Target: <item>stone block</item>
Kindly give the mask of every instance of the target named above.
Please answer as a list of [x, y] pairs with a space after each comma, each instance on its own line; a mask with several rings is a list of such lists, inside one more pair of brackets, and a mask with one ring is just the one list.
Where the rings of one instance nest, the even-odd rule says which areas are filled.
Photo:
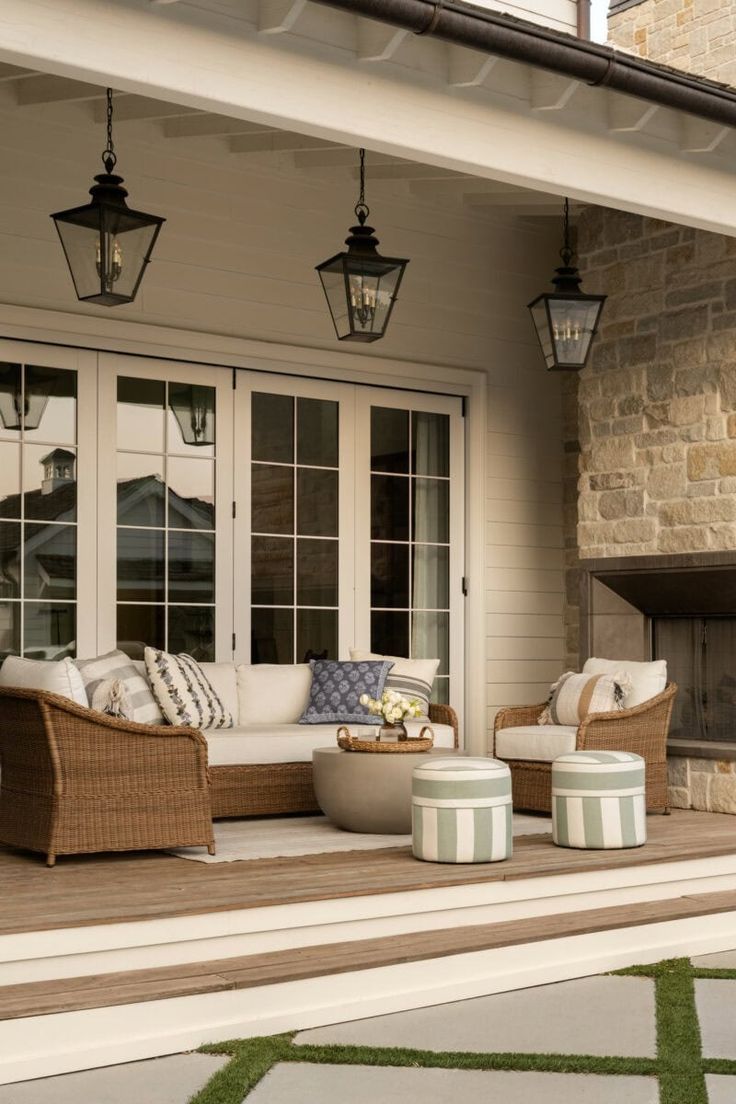
[[628, 517], [637, 517], [644, 515], [645, 503], [645, 499], [644, 492], [640, 490], [630, 491], [625, 493], [625, 512]]
[[736, 364], [728, 364], [721, 367], [719, 375], [719, 389], [722, 407], [727, 410], [732, 410], [736, 409]]
[[[633, 440], [623, 438], [607, 438], [593, 444], [590, 451], [590, 470], [597, 472], [610, 472], [618, 469], [635, 467], [635, 457]], [[729, 471], [720, 474], [734, 474]], [[736, 473], [736, 465], [733, 472]]]
[[736, 774], [719, 774], [710, 777], [710, 784], [708, 792], [709, 807], [712, 812], [736, 814]]
[[665, 528], [659, 532], [657, 542], [658, 550], [663, 553], [674, 553], [698, 551], [709, 549], [709, 536], [707, 528], [701, 527], [679, 527], [677, 528]]
[[665, 311], [660, 318], [659, 336], [661, 340], [675, 342], [697, 337], [705, 334], [709, 331], [710, 312], [708, 304], [672, 311]]
[[619, 365], [619, 351], [617, 341], [598, 341], [594, 344], [592, 352], [591, 364], [595, 371], [604, 371], [615, 370]]
[[[707, 351], [707, 339], [704, 335], [698, 338], [679, 342], [671, 348], [671, 355], [676, 369], [687, 369], [706, 365], [708, 360]], [[696, 390], [700, 391], [700, 386], [696, 385]]]
[[716, 762], [716, 773], [721, 774], [734, 774], [734, 761], [725, 760]]
[[620, 417], [622, 417], [640, 414], [645, 410], [645, 401], [642, 395], [629, 395], [618, 401], [617, 412]]
[[592, 420], [601, 421], [608, 419], [616, 415], [618, 405], [616, 399], [612, 396], [593, 398], [587, 405], [587, 413]]
[[727, 416], [726, 428], [727, 436], [730, 438], [736, 438], [736, 413], [732, 413]]
[[677, 426], [691, 425], [703, 419], [704, 400], [702, 395], [691, 395], [683, 397], [673, 398], [669, 405], [669, 419], [672, 425]]
[[725, 439], [727, 435], [727, 421], [726, 416], [719, 414], [707, 415], [705, 421], [705, 435], [707, 440], [715, 441]]
[[731, 497], [717, 496], [712, 498], [696, 497], [689, 497], [681, 500], [663, 503], [660, 508], [660, 520], [662, 524], [670, 526], [693, 525], [721, 521], [732, 521], [736, 516], [736, 501]]
[[648, 403], [645, 408], [645, 414], [649, 427], [654, 429], [667, 426], [669, 421], [669, 410], [670, 406], [669, 402], [663, 401]]
[[692, 757], [688, 759], [690, 772], [696, 771], [701, 774], [716, 773], [716, 760], [708, 758]]
[[611, 431], [614, 436], [634, 435], [640, 433], [645, 427], [645, 420], [643, 414], [638, 414], [625, 417], [613, 419], [611, 423]]
[[689, 760], [684, 757], [672, 757], [668, 759], [668, 781], [670, 786], [687, 788], [689, 784]]
[[683, 463], [663, 465], [650, 470], [646, 486], [647, 492], [650, 498], [661, 500], [681, 497], [685, 495], [687, 487], [687, 479], [686, 468]]
[[619, 363], [624, 367], [631, 367], [639, 365], [652, 363], [656, 357], [657, 349], [657, 338], [655, 333], [641, 334], [622, 339], [619, 343]]
[[707, 338], [706, 349], [709, 360], [719, 362], [731, 362], [736, 361], [736, 332], [730, 329], [725, 329], [720, 331], [711, 333]]
[[636, 518], [629, 518], [618, 522], [614, 527], [613, 534], [613, 540], [615, 544], [648, 542], [655, 539], [657, 527], [654, 519]]
[[676, 443], [662, 447], [662, 461], [666, 464], [670, 464], [684, 461], [686, 456], [686, 446], [682, 443]]
[[701, 279], [697, 282], [693, 282], [691, 286], [682, 287], [668, 292], [665, 301], [667, 307], [676, 307], [694, 303], [709, 303], [713, 300], [720, 298], [722, 293], [722, 284], [717, 281], [710, 281]]
[[668, 790], [668, 798], [670, 807], [674, 808], [687, 809], [691, 808], [690, 799], [690, 794], [689, 789], [682, 787], [678, 787], [670, 786]]
[[709, 541], [710, 547], [714, 550], [732, 551], [736, 546], [736, 527], [732, 525], [718, 524], [713, 524], [709, 530]]
[[644, 449], [660, 447], [673, 444], [678, 441], [678, 433], [673, 429], [669, 427], [662, 427], [637, 435], [634, 443], [638, 449]]
[[711, 783], [714, 776], [710, 773], [705, 773], [691, 769], [690, 774], [690, 785], [689, 789], [691, 806], [694, 809], [702, 811], [711, 811], [710, 797]]
[[736, 477], [728, 477], [718, 481], [718, 491], [722, 494], [736, 494]]
[[[711, 365], [703, 364], [694, 364], [689, 358], [686, 367], [678, 367], [674, 379], [675, 393], [679, 396], [700, 396], [707, 392], [715, 392], [717, 387], [717, 374]], [[700, 349], [704, 349], [704, 343], [696, 343]], [[685, 345], [676, 347], [684, 350]], [[688, 346], [692, 343], [684, 343]]]
[[711, 497], [717, 495], [719, 491], [719, 482], [715, 480], [691, 483], [687, 486], [687, 495], [690, 497]]
[[626, 515], [626, 507], [625, 492], [622, 490], [603, 492], [598, 499], [598, 510], [600, 517], [606, 520], [614, 520], [622, 518]]
[[627, 471], [615, 471], [591, 475], [589, 480], [590, 490], [597, 491], [612, 490], [622, 488], [630, 488], [634, 486], [636, 482], [635, 472]]
[[692, 480], [711, 479], [726, 476], [736, 475], [736, 440], [714, 443], [693, 445], [688, 451], [687, 470], [688, 477]]
[[704, 423], [698, 423], [691, 425], [679, 428], [679, 436], [682, 441], [691, 442], [699, 442], [705, 440], [705, 430], [706, 428]]

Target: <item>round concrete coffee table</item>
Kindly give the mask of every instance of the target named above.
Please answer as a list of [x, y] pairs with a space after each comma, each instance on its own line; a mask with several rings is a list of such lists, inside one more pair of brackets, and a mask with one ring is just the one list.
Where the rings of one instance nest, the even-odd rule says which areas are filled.
[[313, 753], [313, 782], [317, 801], [323, 813], [337, 826], [348, 831], [381, 834], [410, 834], [412, 829], [411, 798], [412, 770], [429, 756], [438, 755], [445, 757], [461, 754], [454, 748], [434, 748], [427, 752], [385, 753], [350, 752], [334, 747], [315, 749]]

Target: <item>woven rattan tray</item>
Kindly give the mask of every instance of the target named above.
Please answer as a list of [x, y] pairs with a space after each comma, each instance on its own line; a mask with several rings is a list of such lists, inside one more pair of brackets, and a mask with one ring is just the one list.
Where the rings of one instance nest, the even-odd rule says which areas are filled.
[[337, 731], [337, 743], [340, 748], [347, 751], [396, 754], [412, 752], [416, 753], [430, 750], [433, 745], [434, 734], [432, 728], [428, 725], [424, 725], [421, 730], [419, 736], [400, 741], [383, 742], [379, 739], [371, 740], [353, 736], [345, 726], [340, 726]]

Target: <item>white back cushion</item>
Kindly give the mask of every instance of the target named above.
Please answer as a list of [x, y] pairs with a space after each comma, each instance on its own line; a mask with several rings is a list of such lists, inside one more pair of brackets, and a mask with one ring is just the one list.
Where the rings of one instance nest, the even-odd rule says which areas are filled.
[[310, 664], [257, 664], [239, 666], [236, 671], [239, 712], [239, 725], [274, 724], [296, 724], [308, 705], [312, 676]]
[[648, 662], [640, 662], [621, 659], [603, 659], [591, 657], [586, 662], [582, 671], [587, 674], [609, 674], [624, 670], [630, 677], [632, 686], [625, 700], [625, 708], [631, 708], [650, 699], [663, 691], [667, 683], [667, 660], [660, 660]]
[[7, 656], [0, 669], [0, 685], [42, 690], [55, 693], [81, 705], [89, 706], [82, 676], [70, 658], [57, 661], [43, 661], [11, 656]]
[[234, 719], [238, 717], [239, 707], [236, 680], [236, 672], [234, 663], [230, 662], [219, 663], [211, 662], [200, 662], [201, 669], [224, 706]]

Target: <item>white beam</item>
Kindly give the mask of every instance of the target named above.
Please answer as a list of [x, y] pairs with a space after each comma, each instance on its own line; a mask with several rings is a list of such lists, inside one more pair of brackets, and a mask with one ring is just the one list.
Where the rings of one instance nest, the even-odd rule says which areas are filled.
[[608, 92], [608, 130], [614, 133], [640, 132], [659, 111], [658, 105], [615, 92]]
[[292, 31], [303, 12], [306, 6], [306, 0], [259, 0], [258, 21], [258, 31], [263, 34], [280, 34]]
[[408, 31], [369, 19], [358, 18], [357, 23], [357, 56], [360, 61], [367, 62], [377, 62], [386, 61], [392, 58], [409, 34]]
[[491, 56], [458, 46], [448, 46], [448, 83], [453, 87], [474, 87], [481, 86], [499, 60], [497, 56]]
[[559, 111], [564, 109], [580, 86], [579, 81], [538, 70], [532, 70], [530, 84], [530, 105], [533, 111]]
[[681, 136], [680, 147], [684, 153], [710, 153], [716, 150], [732, 132], [729, 128], [721, 126], [715, 123], [689, 116], [684, 116], [681, 122]]
[[[358, 151], [356, 147], [344, 147], [339, 144], [334, 147], [293, 153], [296, 168], [346, 167], [358, 169]], [[382, 165], [397, 163], [397, 158], [392, 155], [385, 155], [371, 151], [368, 155], [367, 162], [367, 173], [368, 177], [374, 176], [377, 168]]]
[[[130, 0], [53, 0], [1, 0], [0, 61], [176, 103], [211, 113], [225, 114], [437, 166], [535, 189], [736, 236], [732, 166], [719, 156], [683, 158], [675, 137], [612, 141], [608, 131], [600, 128], [594, 111], [559, 113], [553, 127], [544, 113], [527, 111], [513, 96], [476, 96], [471, 90], [448, 95], [447, 88], [407, 69], [379, 65], [371, 74], [370, 111], [355, 110], [356, 89], [361, 87], [358, 67], [351, 55], [300, 39], [282, 47], [280, 36], [232, 35], [232, 24], [213, 15], [209, 27], [177, 19], [178, 5], [164, 18]], [[606, 96], [605, 91], [583, 89], [578, 98]]]
[[83, 101], [104, 97], [104, 88], [87, 82], [44, 75], [37, 75], [14, 82], [17, 102], [20, 106], [40, 104], [62, 101]]
[[[405, 161], [405, 162], [373, 164], [369, 171], [369, 178], [375, 181], [382, 180], [437, 180], [454, 179], [456, 174], [451, 170], [429, 165]], [[353, 175], [357, 178], [360, 170], [354, 168]]]

